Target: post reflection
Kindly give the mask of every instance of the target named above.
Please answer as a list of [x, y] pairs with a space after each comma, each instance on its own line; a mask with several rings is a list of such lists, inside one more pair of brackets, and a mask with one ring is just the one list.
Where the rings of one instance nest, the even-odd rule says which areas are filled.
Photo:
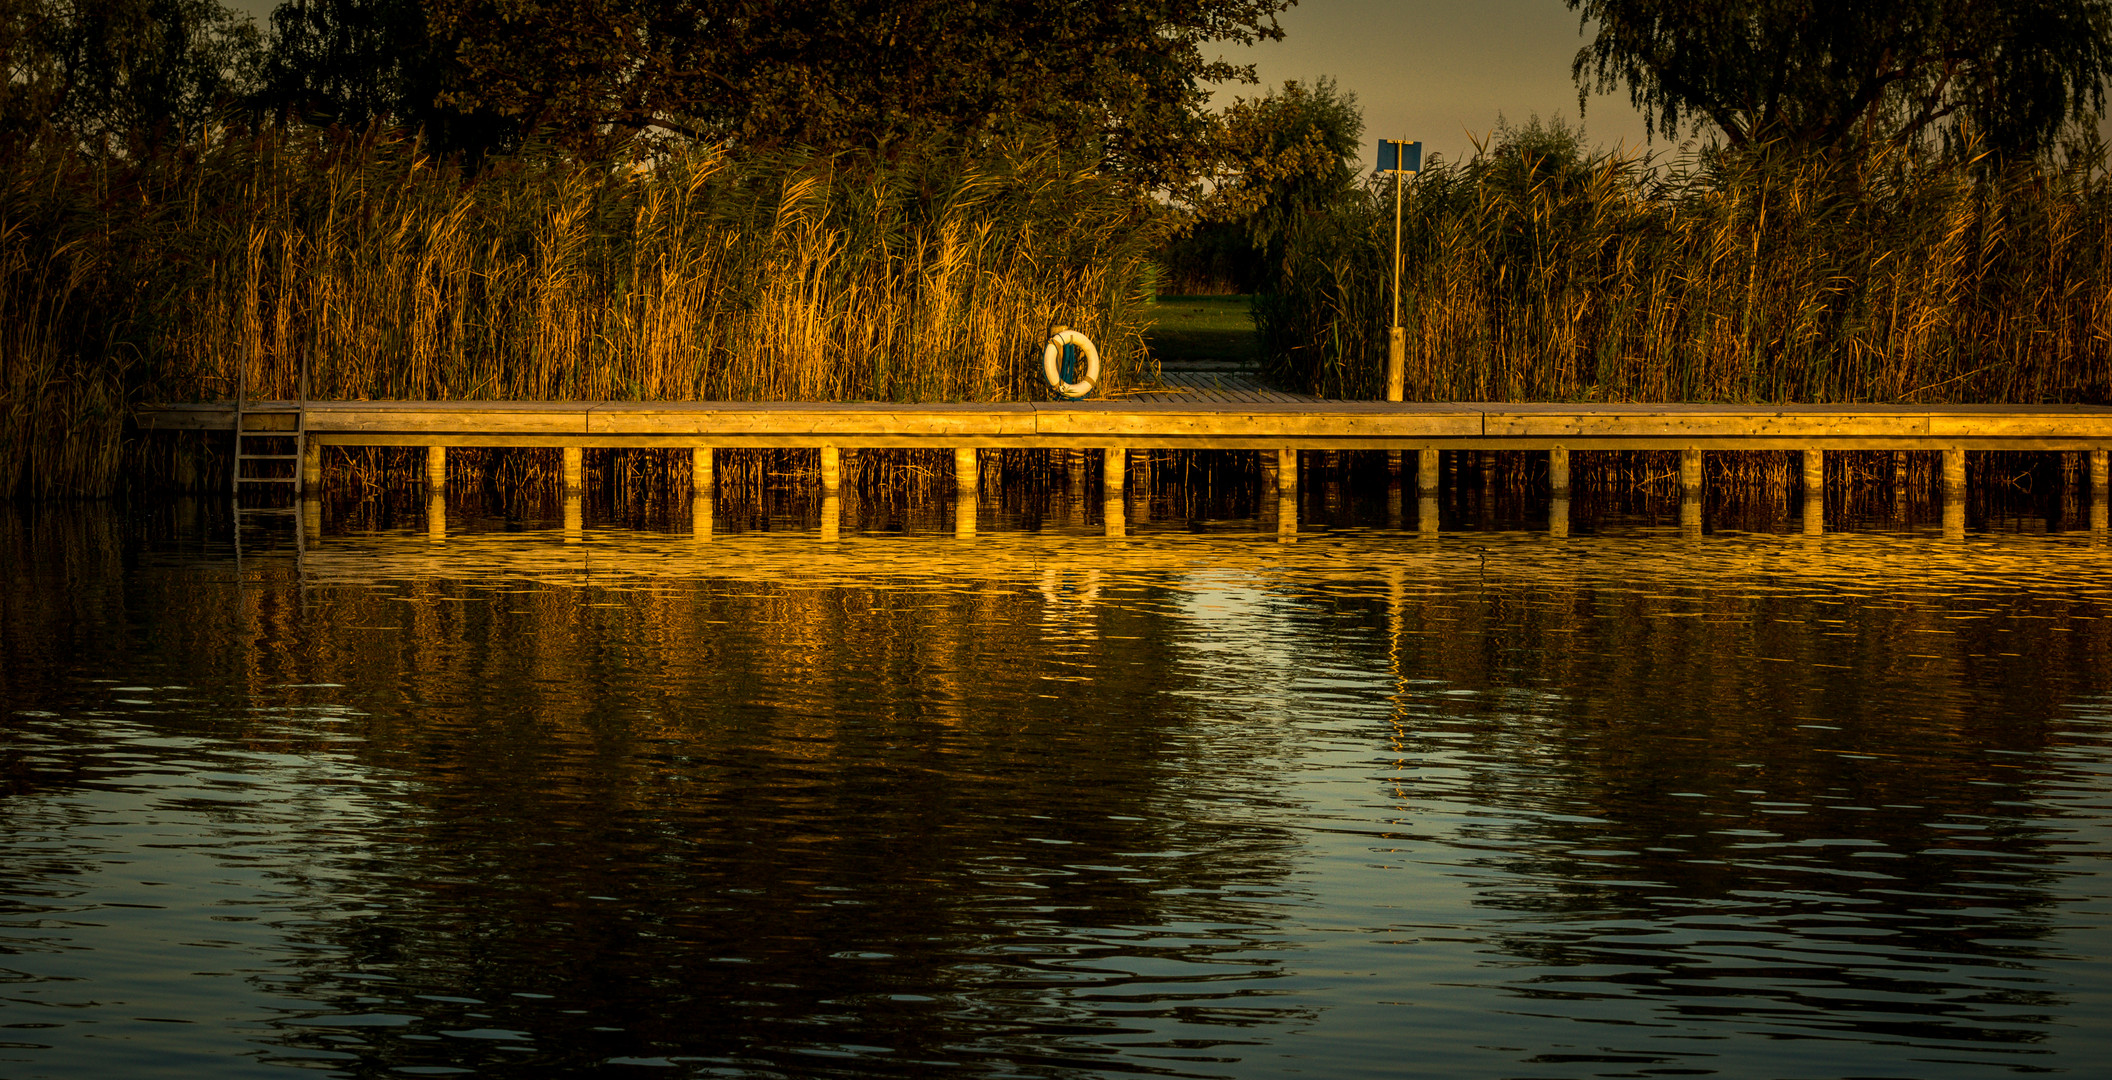
[[960, 493], [955, 499], [953, 505], [953, 534], [956, 539], [962, 540], [973, 539], [977, 533], [977, 502], [971, 493]]

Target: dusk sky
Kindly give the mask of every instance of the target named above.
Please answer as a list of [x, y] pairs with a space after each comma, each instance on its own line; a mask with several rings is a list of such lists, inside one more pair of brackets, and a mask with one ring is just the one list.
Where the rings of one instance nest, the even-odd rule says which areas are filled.
[[[1290, 78], [1308, 82], [1329, 75], [1358, 98], [1366, 120], [1366, 143], [1385, 137], [1421, 140], [1426, 152], [1455, 157], [1471, 151], [1470, 136], [1486, 136], [1501, 116], [1520, 125], [1535, 115], [1577, 121], [1577, 92], [1569, 68], [1582, 43], [1578, 16], [1560, 0], [1305, 0], [1281, 17], [1286, 39], [1255, 47], [1249, 55], [1258, 66], [1260, 86], [1221, 88], [1220, 101], [1257, 94]], [[1621, 95], [1594, 97], [1584, 118], [1587, 141], [1594, 145], [1643, 144], [1643, 119]], [[1661, 139], [1652, 149], [1672, 149]]]

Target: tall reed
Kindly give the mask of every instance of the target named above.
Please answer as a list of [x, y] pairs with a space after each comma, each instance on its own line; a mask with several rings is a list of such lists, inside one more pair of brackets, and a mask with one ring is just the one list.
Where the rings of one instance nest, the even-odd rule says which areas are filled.
[[1138, 372], [1153, 217], [1134, 194], [1056, 151], [904, 147], [884, 156], [704, 152], [642, 164], [518, 159], [471, 174], [423, 154], [415, 143], [381, 136], [342, 142], [294, 135], [248, 143], [200, 145], [149, 162], [90, 162], [62, 154], [0, 164], [0, 324], [8, 461], [0, 492], [99, 493], [112, 486], [124, 413], [131, 402], [294, 397], [305, 363], [313, 398], [666, 400], [1013, 400], [1039, 394], [1040, 345], [1054, 322], [1079, 327], [1100, 342], [1109, 389]]
[[[1578, 154], [1572, 142], [1541, 132], [1429, 170], [1408, 186], [1403, 229], [1407, 396], [1417, 400], [2102, 403], [2112, 401], [2112, 188], [2102, 164], [2053, 171], [1880, 155], [1850, 164], [1780, 157], [1712, 157], [1656, 166], [1635, 157]], [[1381, 397], [1391, 311], [1393, 192], [1383, 183], [1299, 224], [1277, 289], [1257, 298], [1255, 312], [1276, 378], [1329, 396]]]

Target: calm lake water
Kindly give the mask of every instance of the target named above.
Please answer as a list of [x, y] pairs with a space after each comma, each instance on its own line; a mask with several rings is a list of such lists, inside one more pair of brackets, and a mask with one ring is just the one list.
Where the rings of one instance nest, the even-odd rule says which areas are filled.
[[1383, 528], [1387, 508], [1312, 492], [1299, 542], [1279, 545], [1270, 523], [1160, 510], [1121, 541], [1094, 536], [1089, 515], [994, 513], [971, 541], [913, 514], [826, 545], [793, 517], [725, 512], [707, 545], [676, 524], [633, 530], [591, 506], [573, 543], [555, 519], [461, 515], [438, 543], [413, 516], [338, 514], [306, 552], [264, 527], [232, 546], [224, 505], [0, 509], [0, 1077], [431, 1075], [1491, 1077], [1982, 1077], [2019, 1071], [2105, 1076], [2112, 1033], [2112, 552], [2098, 536], [1977, 509], [1965, 541], [1947, 541], [1927, 508], [1812, 539], [1716, 512], [1698, 536], [1664, 506], [1585, 519], [1565, 541], [1490, 519], [1429, 536]]

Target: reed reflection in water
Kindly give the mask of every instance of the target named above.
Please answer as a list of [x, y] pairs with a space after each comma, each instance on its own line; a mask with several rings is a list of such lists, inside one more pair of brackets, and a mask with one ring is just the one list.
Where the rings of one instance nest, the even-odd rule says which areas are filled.
[[642, 533], [576, 524], [498, 533], [457, 511], [443, 545], [425, 530], [329, 536], [299, 558], [232, 558], [210, 508], [117, 516], [92, 509], [0, 518], [6, 557], [0, 744], [0, 1073], [10, 1076], [438, 1070], [529, 1076], [629, 1062], [706, 1075], [1515, 1075], [1942, 1076], [2092, 1068], [2111, 1057], [2106, 934], [2112, 575], [2088, 536], [1683, 535], [1679, 515], [1644, 537], [1424, 531], [1360, 532], [1353, 498], [1336, 526], [1278, 545], [1281, 520], [1246, 537], [1176, 533], [1178, 515], [1153, 506], [1129, 538], [983, 529], [965, 544], [940, 536]]

